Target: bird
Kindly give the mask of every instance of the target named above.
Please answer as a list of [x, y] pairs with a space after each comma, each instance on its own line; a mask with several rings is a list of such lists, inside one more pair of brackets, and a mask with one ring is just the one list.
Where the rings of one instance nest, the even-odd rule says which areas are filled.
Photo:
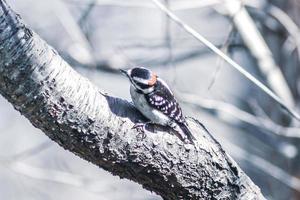
[[143, 132], [145, 129], [145, 125], [149, 123], [157, 124], [170, 127], [175, 130], [178, 134], [176, 135], [184, 142], [194, 144], [195, 138], [192, 134], [183, 115], [182, 110], [177, 101], [173, 93], [170, 88], [163, 79], [162, 79], [156, 74], [150, 70], [146, 68], [142, 67], [136, 67], [126, 70], [122, 69], [120, 70], [129, 80], [131, 84], [130, 89], [131, 98], [135, 107], [151, 122], [143, 123]]

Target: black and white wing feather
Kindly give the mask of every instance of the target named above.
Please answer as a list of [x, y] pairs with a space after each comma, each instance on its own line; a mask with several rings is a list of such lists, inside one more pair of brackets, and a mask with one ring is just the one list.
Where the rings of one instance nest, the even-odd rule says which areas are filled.
[[181, 108], [180, 108], [178, 103], [174, 97], [174, 96], [168, 87], [164, 85], [164, 83], [158, 80], [155, 90], [151, 93], [145, 95], [149, 96], [146, 98], [150, 106], [151, 106], [155, 109], [158, 110], [167, 116], [172, 120], [178, 123], [184, 123], [185, 121], [184, 117], [183, 117]]
[[146, 98], [150, 106], [168, 116], [171, 120], [172, 121], [176, 122], [187, 137], [193, 144], [194, 142], [192, 141], [196, 139], [194, 137], [187, 126], [185, 119], [183, 116], [182, 111], [178, 103], [173, 94], [169, 88], [163, 81], [159, 80], [156, 85], [156, 86], [155, 90], [151, 93], [145, 95], [149, 96]]

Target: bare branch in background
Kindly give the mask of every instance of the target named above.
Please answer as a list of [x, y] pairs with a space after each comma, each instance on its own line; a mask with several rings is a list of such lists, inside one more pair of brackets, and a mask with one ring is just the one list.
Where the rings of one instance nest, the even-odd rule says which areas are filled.
[[271, 16], [272, 16], [277, 20], [284, 26], [291, 36], [293, 43], [291, 44], [294, 44], [296, 49], [297, 49], [298, 57], [300, 60], [300, 30], [296, 23], [284, 12], [280, 9], [278, 7], [274, 6], [271, 5], [268, 9], [269, 12]]
[[[217, 5], [223, 2], [223, 0], [203, 0], [199, 1], [191, 0], [186, 0], [184, 1], [170, 2], [170, 8], [171, 10], [180, 11], [191, 9], [196, 9], [210, 7]], [[113, 6], [126, 7], [130, 7], [145, 8], [154, 9], [155, 7], [153, 4], [145, 2], [141, 2], [140, 0], [134, 1], [114, 0], [96, 0], [95, 5], [100, 6]], [[87, 4], [86, 2], [75, 0], [66, 0], [64, 1], [68, 3], [81, 4]]]
[[225, 13], [231, 17], [235, 26], [251, 53], [256, 59], [258, 63], [258, 67], [262, 73], [271, 89], [282, 99], [283, 99], [288, 106], [291, 107], [295, 106], [295, 104], [293, 96], [286, 81], [284, 76], [274, 60], [272, 53], [263, 38], [261, 34], [257, 28], [254, 21], [249, 15], [247, 11], [240, 0], [226, 0], [224, 4], [227, 12], [229, 13]]
[[225, 115], [234, 117], [237, 120], [250, 124], [256, 127], [261, 129], [266, 130], [274, 134], [281, 136], [295, 138], [300, 138], [300, 128], [294, 127], [284, 127], [274, 123], [274, 122], [269, 119], [258, 116], [253, 115], [247, 112], [242, 110], [235, 106], [229, 103], [224, 102], [215, 100], [201, 98], [197, 95], [180, 92], [180, 95], [177, 95], [181, 101], [191, 104], [199, 106], [204, 109], [206, 109], [210, 111], [214, 111], [220, 118], [228, 122], [233, 123], [223, 116]]
[[80, 65], [89, 66], [95, 66], [95, 60], [93, 56], [92, 48], [89, 42], [75, 19], [70, 12], [70, 11], [62, 0], [55, 0], [52, 2], [53, 6], [53, 10], [57, 17], [60, 21], [67, 33], [69, 38], [72, 38], [72, 44], [68, 46], [68, 48], [66, 51], [72, 60], [80, 64]]
[[300, 191], [300, 179], [297, 177], [293, 176], [289, 174], [279, 167], [256, 155], [248, 152], [234, 144], [226, 140], [223, 140], [222, 143], [225, 146], [229, 146], [232, 151], [230, 152], [232, 156], [236, 157], [238, 159], [242, 160], [247, 163], [248, 163], [258, 169], [274, 178], [293, 189], [297, 191]]
[[279, 104], [292, 116], [296, 119], [300, 121], [300, 117], [298, 113], [291, 108], [289, 104], [286, 103], [279, 97], [260, 81], [257, 79], [242, 67], [229, 57], [220, 50], [204, 37], [191, 27], [179, 18], [171, 11], [164, 6], [159, 0], [150, 0], [153, 2], [157, 5], [159, 9], [166, 13], [170, 18], [186, 31], [202, 43], [204, 44], [215, 53], [224, 59], [227, 63], [239, 72], [258, 87]]
[[72, 186], [79, 187], [86, 190], [93, 192], [99, 192], [102, 188], [103, 190], [103, 184], [98, 180], [83, 176], [66, 172], [50, 169], [45, 169], [38, 167], [32, 166], [20, 161], [14, 161], [16, 162], [4, 163], [4, 164], [12, 170], [17, 173], [24, 176], [35, 179], [43, 181], [48, 181], [55, 182]]
[[145, 137], [141, 137], [140, 133], [132, 128], [136, 122], [145, 120], [137, 110], [127, 101], [104, 94], [90, 82], [72, 69], [57, 53], [54, 49], [49, 46], [22, 22], [19, 16], [14, 13], [4, 0], [0, 0], [0, 93], [36, 127], [42, 130], [47, 136], [67, 150], [96, 165], [120, 177], [129, 179], [142, 184], [144, 188], [157, 193], [165, 199], [175, 200], [180, 199], [217, 199], [221, 198], [236, 199], [265, 199], [258, 188], [250, 179], [224, 151], [220, 145], [210, 134], [201, 123], [196, 120], [188, 120], [189, 126], [197, 140], [196, 145], [184, 144], [175, 136], [170, 134], [169, 129], [156, 132], [146, 132]]
[[[266, 12], [281, 24], [286, 30], [290, 35], [291, 38], [289, 40], [293, 41], [292, 44], [294, 44], [297, 49], [298, 54], [298, 58], [300, 58], [300, 30], [296, 23], [282, 10], [278, 7], [271, 4], [267, 6]], [[250, 3], [249, 6], [252, 6]]]
[[83, 27], [86, 22], [88, 18], [88, 17], [92, 11], [95, 7], [96, 4], [95, 4], [97, 0], [91, 0], [86, 9], [83, 10], [80, 17], [79, 18], [78, 23], [80, 27]]
[[[232, 39], [233, 34], [234, 36], [235, 30], [232, 25], [232, 27], [230, 29], [228, 36], [227, 36], [223, 45], [221, 48], [221, 52], [222, 51], [226, 54], [228, 53], [228, 49]], [[213, 78], [209, 84], [208, 89], [209, 91], [215, 82], [218, 76], [218, 74], [224, 63], [224, 62], [219, 56], [219, 59], [217, 59], [217, 67], [213, 76]]]
[[18, 160], [18, 161], [23, 160], [36, 155], [51, 147], [54, 144], [49, 141], [48, 140], [44, 142], [31, 148], [27, 149], [22, 152], [15, 155], [9, 157], [9, 160], [15, 161]]
[[[164, 42], [167, 48], [168, 54], [166, 59], [168, 63], [167, 63], [169, 74], [171, 75], [170, 78], [170, 83], [173, 85], [177, 84], [176, 83], [176, 71], [174, 59], [174, 53], [173, 49], [174, 45], [173, 44], [171, 20], [170, 19], [167, 15], [164, 14], [165, 22], [165, 27], [164, 25], [165, 31], [165, 35]], [[169, 7], [172, 1], [168, 0], [164, 0], [166, 7]], [[182, 61], [184, 60], [183, 58]]]

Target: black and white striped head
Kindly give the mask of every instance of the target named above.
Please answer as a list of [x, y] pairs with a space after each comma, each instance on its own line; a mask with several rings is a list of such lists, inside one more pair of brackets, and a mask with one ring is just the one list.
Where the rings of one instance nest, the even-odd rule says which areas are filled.
[[121, 70], [121, 72], [125, 74], [129, 79], [132, 84], [137, 90], [142, 92], [144, 93], [148, 93], [152, 92], [157, 81], [157, 75], [149, 70], [145, 68], [141, 67], [138, 67], [127, 70]]

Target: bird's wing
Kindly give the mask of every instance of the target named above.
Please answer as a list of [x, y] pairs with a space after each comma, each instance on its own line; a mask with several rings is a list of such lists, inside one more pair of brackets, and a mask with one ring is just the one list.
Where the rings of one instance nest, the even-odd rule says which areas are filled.
[[171, 119], [177, 122], [178, 123], [183, 123], [185, 122], [184, 118], [182, 114], [182, 111], [178, 103], [172, 94], [169, 90], [159, 90], [149, 94], [148, 95], [149, 98], [147, 98], [148, 103], [155, 109], [158, 110], [163, 113]]

